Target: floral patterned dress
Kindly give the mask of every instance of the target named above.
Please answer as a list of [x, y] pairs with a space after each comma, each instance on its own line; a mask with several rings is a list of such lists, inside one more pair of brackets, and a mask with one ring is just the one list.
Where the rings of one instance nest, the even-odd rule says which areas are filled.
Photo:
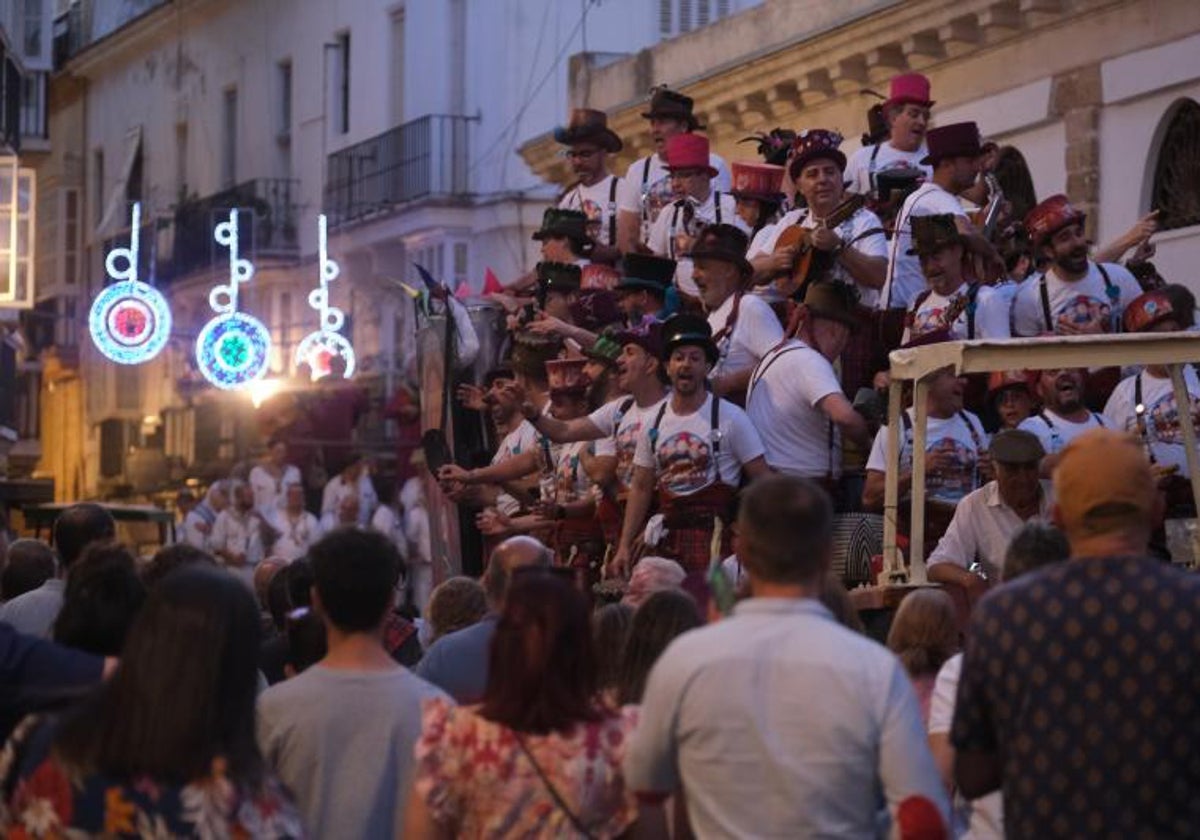
[[54, 726], [31, 717], [19, 727], [0, 753], [0, 780], [5, 783], [4, 798], [0, 802], [0, 834], [8, 838], [60, 838], [93, 836], [155, 838], [193, 837], [204, 838], [303, 838], [300, 816], [276, 779], [269, 778], [255, 795], [242, 789], [226, 776], [224, 760], [216, 759], [210, 776], [184, 786], [161, 784], [148, 776], [125, 781], [100, 774], [81, 776], [59, 762], [51, 752]]
[[[453, 825], [459, 838], [565, 838], [581, 836], [568, 815], [558, 806], [509, 728], [481, 717], [471, 708], [455, 706], [443, 699], [432, 699], [424, 704], [422, 735], [415, 748], [417, 763], [416, 789], [438, 821]], [[594, 838], [616, 837], [630, 826], [637, 816], [636, 798], [626, 785], [621, 767], [628, 740], [636, 722], [637, 708], [630, 706], [599, 722], [576, 725], [570, 732], [522, 736], [524, 743], [549, 781]]]

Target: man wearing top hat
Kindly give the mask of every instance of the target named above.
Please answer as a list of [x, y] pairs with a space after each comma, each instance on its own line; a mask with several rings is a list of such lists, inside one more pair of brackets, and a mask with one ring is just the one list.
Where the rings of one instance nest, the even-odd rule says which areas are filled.
[[591, 264], [591, 258], [594, 248], [594, 242], [588, 232], [589, 220], [586, 214], [579, 210], [552, 207], [545, 210], [540, 228], [532, 234], [532, 240], [541, 242], [541, 257], [543, 262], [577, 265], [581, 270]]
[[731, 195], [735, 198], [737, 215], [747, 227], [752, 238], [778, 220], [779, 212], [785, 196], [782, 191], [783, 180], [786, 172], [785, 166], [762, 162], [732, 161], [732, 184]]
[[962, 122], [931, 129], [927, 136], [928, 154], [924, 160], [933, 166], [932, 178], [920, 186], [909, 195], [896, 218], [895, 229], [890, 245], [888, 272], [879, 303], [879, 309], [910, 309], [917, 295], [926, 287], [917, 256], [910, 252], [912, 245], [912, 221], [914, 217], [941, 214], [951, 214], [968, 251], [985, 259], [987, 267], [1001, 275], [1004, 270], [1003, 262], [992, 244], [974, 228], [957, 196], [974, 184], [979, 170], [979, 161], [982, 151], [979, 131], [975, 122]]
[[648, 317], [661, 321], [668, 316], [666, 298], [676, 270], [675, 260], [646, 254], [628, 253], [623, 260], [624, 274], [615, 287], [619, 305], [625, 317], [625, 327], [635, 327]]
[[927, 179], [932, 176], [932, 169], [924, 159], [927, 153], [925, 137], [930, 117], [930, 110], [935, 103], [930, 98], [930, 81], [921, 73], [905, 73], [893, 77], [890, 82], [889, 95], [881, 107], [888, 129], [888, 138], [876, 144], [864, 146], [852, 155], [845, 168], [845, 176], [850, 193], [865, 194], [877, 193], [876, 173], [896, 169], [920, 170]]
[[[694, 100], [663, 85], [652, 89], [649, 109], [641, 115], [650, 122], [650, 134], [656, 150], [650, 155], [636, 160], [629, 166], [625, 177], [634, 198], [621, 205], [619, 210], [626, 215], [626, 224], [636, 224], [641, 229], [637, 239], [644, 242], [649, 234], [650, 227], [657, 218], [661, 209], [675, 197], [667, 177], [665, 154], [668, 142], [673, 137], [703, 129], [693, 113]], [[715, 170], [715, 188], [727, 193], [732, 185], [725, 161], [717, 154], [709, 154], [706, 163]]]
[[861, 208], [832, 229], [823, 222], [847, 198], [843, 186], [846, 158], [839, 148], [843, 138], [839, 133], [822, 129], [801, 131], [793, 142], [788, 171], [807, 206], [787, 212], [776, 224], [761, 231], [752, 242], [747, 255], [755, 270], [755, 282], [761, 286], [782, 275], [790, 276], [796, 257], [796, 246], [777, 248], [779, 237], [788, 228], [799, 225], [812, 231], [812, 247], [833, 256], [832, 265], [823, 279], [843, 281], [857, 286], [862, 305], [873, 308], [886, 275], [887, 263], [887, 242], [880, 219], [870, 210]]
[[955, 216], [948, 214], [926, 215], [911, 218], [912, 246], [908, 253], [917, 256], [927, 287], [917, 295], [907, 317], [903, 341], [908, 343], [919, 338], [933, 339], [936, 334], [945, 340], [1002, 339], [1011, 337], [1008, 300], [993, 288], [967, 279], [964, 272], [964, 238], [955, 224]]
[[537, 283], [536, 298], [539, 310], [546, 315], [569, 324], [573, 322], [571, 307], [578, 300], [581, 283], [581, 269], [576, 265], [567, 263], [544, 261], [538, 263], [535, 268]]
[[744, 293], [753, 269], [744, 257], [747, 241], [745, 233], [729, 225], [711, 225], [703, 231], [693, 247], [694, 277], [700, 299], [707, 313], [707, 319], [717, 352], [710, 379], [714, 393], [741, 404], [751, 372], [763, 355], [783, 339], [783, 331], [778, 319], [768, 303], [758, 296]]
[[[947, 529], [928, 560], [928, 575], [931, 582], [956, 584], [963, 587], [972, 602], [981, 596], [991, 582], [1000, 582], [1006, 552], [1012, 536], [1030, 519], [1047, 517], [1052, 501], [1052, 487], [1049, 481], [1039, 480], [1039, 464], [1045, 453], [1037, 437], [1023, 430], [1007, 430], [997, 434], [991, 441], [989, 449], [996, 478], [965, 496], [958, 505]], [[978, 561], [986, 578], [969, 570]]]
[[[677, 559], [688, 573], [683, 586], [705, 603], [709, 594], [704, 574], [708, 566], [715, 519], [731, 524], [736, 492], [743, 479], [751, 481], [769, 472], [760, 437], [750, 420], [739, 407], [708, 392], [705, 383], [718, 354], [706, 321], [696, 315], [680, 314], [664, 323], [663, 356], [673, 391], [637, 440], [631, 484], [619, 546], [612, 563], [618, 571], [628, 574], [640, 537], [658, 553]], [[731, 534], [727, 526], [722, 533], [721, 557], [730, 554]], [[647, 528], [647, 519], [656, 500], [658, 514]]]
[[688, 133], [672, 137], [666, 145], [667, 167], [674, 200], [665, 207], [651, 227], [645, 245], [656, 255], [673, 259], [679, 263], [675, 275], [675, 284], [683, 293], [696, 298], [697, 293], [692, 277], [692, 264], [688, 256], [697, 235], [704, 226], [712, 224], [729, 224], [748, 230], [736, 211], [736, 199], [712, 185], [717, 171], [709, 164], [708, 139], [702, 135]]
[[621, 139], [608, 127], [606, 113], [592, 109], [573, 109], [568, 125], [555, 128], [554, 138], [567, 148], [564, 153], [577, 180], [563, 194], [558, 203], [559, 208], [582, 211], [588, 218], [588, 234], [596, 244], [591, 259], [606, 263], [615, 263], [621, 255], [633, 249], [639, 237], [637, 218], [632, 213], [620, 218], [619, 207], [637, 205], [638, 197], [628, 180], [608, 172], [607, 155], [621, 151], [623, 144]]
[[1121, 331], [1121, 316], [1126, 306], [1143, 292], [1137, 281], [1125, 268], [1114, 263], [1097, 263], [1089, 259], [1089, 244], [1084, 228], [1086, 215], [1073, 206], [1065, 195], [1057, 194], [1042, 201], [1027, 214], [1025, 221], [1035, 252], [1049, 259], [1049, 266], [1044, 273], [1031, 275], [1018, 289], [1013, 302], [1013, 330], [1017, 336], [1094, 334]]
[[852, 332], [859, 326], [855, 288], [837, 281], [812, 284], [808, 289], [790, 337], [768, 352], [754, 369], [747, 392], [747, 413], [762, 437], [768, 463], [777, 471], [815, 480], [824, 486], [837, 506], [841, 494], [837, 485], [841, 475], [841, 438], [848, 437], [861, 451], [869, 448], [871, 441], [868, 425], [846, 397], [832, 363], [839, 358]]

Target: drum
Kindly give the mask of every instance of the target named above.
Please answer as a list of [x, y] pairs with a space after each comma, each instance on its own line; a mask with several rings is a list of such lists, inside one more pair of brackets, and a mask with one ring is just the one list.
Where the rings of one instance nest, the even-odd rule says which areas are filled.
[[834, 515], [832, 541], [833, 545], [831, 569], [849, 589], [861, 583], [869, 583], [871, 576], [871, 558], [883, 552], [883, 515], [857, 512]]

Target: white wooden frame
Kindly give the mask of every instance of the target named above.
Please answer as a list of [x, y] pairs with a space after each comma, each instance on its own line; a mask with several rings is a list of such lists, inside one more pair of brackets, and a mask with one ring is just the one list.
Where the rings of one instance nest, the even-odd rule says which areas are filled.
[[[961, 375], [1013, 369], [1088, 368], [1154, 364], [1168, 367], [1178, 405], [1187, 406], [1189, 401], [1181, 365], [1200, 361], [1200, 332], [1163, 333], [1016, 339], [1000, 341], [956, 341], [893, 351], [890, 355], [890, 372], [884, 512], [884, 575], [881, 583], [906, 581], [919, 585], [927, 582], [924, 554], [925, 456], [927, 376], [949, 366]], [[899, 490], [901, 392], [904, 382], [914, 382], [914, 404], [911, 512], [911, 556], [907, 573], [899, 561], [896, 538]], [[1195, 500], [1200, 507], [1200, 457], [1197, 453], [1197, 438], [1190, 411], [1179, 412]]]

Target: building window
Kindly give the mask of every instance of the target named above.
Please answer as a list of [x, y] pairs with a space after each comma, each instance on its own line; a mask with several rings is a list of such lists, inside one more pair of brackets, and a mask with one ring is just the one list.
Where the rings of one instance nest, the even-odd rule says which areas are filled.
[[175, 132], [176, 179], [177, 200], [181, 202], [187, 197], [189, 128], [186, 122], [176, 123]]
[[290, 142], [292, 119], [293, 73], [292, 63], [289, 59], [277, 64], [278, 92], [278, 103], [276, 112], [277, 122], [277, 136], [280, 142]]
[[660, 37], [669, 38], [702, 28], [719, 19], [730, 15], [732, 3], [728, 0], [659, 0], [658, 13], [658, 21]]
[[1151, 208], [1159, 210], [1159, 229], [1168, 230], [1200, 224], [1200, 104], [1187, 98], [1176, 107], [1164, 134], [1156, 160], [1151, 198]]
[[404, 123], [404, 94], [406, 53], [405, 48], [405, 30], [406, 22], [405, 11], [402, 7], [391, 15], [391, 108], [392, 124], [397, 125]]
[[1003, 146], [999, 151], [994, 174], [1006, 201], [1012, 204], [1010, 216], [1014, 219], [1024, 219], [1026, 215], [1037, 203], [1036, 194], [1031, 173], [1023, 156], [1017, 148], [1012, 146]]
[[80, 211], [79, 190], [65, 187], [62, 191], [62, 240], [59, 245], [62, 262], [61, 276], [64, 283], [72, 286], [78, 282], [80, 271]]
[[350, 125], [350, 67], [351, 63], [350, 42], [350, 32], [344, 32], [337, 35], [335, 39], [337, 46], [336, 66], [334, 83], [335, 101], [335, 125], [337, 133], [344, 134], [349, 133]]
[[43, 29], [43, 0], [23, 0], [23, 32], [24, 38], [23, 49], [25, 57], [39, 57], [42, 53]]
[[225, 90], [223, 101], [222, 142], [222, 185], [229, 188], [236, 184], [237, 169], [236, 165], [238, 126], [237, 128], [238, 95], [236, 87]]
[[98, 227], [103, 220], [105, 212], [105, 165], [104, 152], [102, 148], [94, 149], [93, 156], [93, 207], [95, 223]]
[[132, 161], [129, 167], [128, 175], [125, 185], [125, 194], [127, 206], [143, 200], [144, 164], [144, 159], [143, 155], [144, 143], [138, 142]]

